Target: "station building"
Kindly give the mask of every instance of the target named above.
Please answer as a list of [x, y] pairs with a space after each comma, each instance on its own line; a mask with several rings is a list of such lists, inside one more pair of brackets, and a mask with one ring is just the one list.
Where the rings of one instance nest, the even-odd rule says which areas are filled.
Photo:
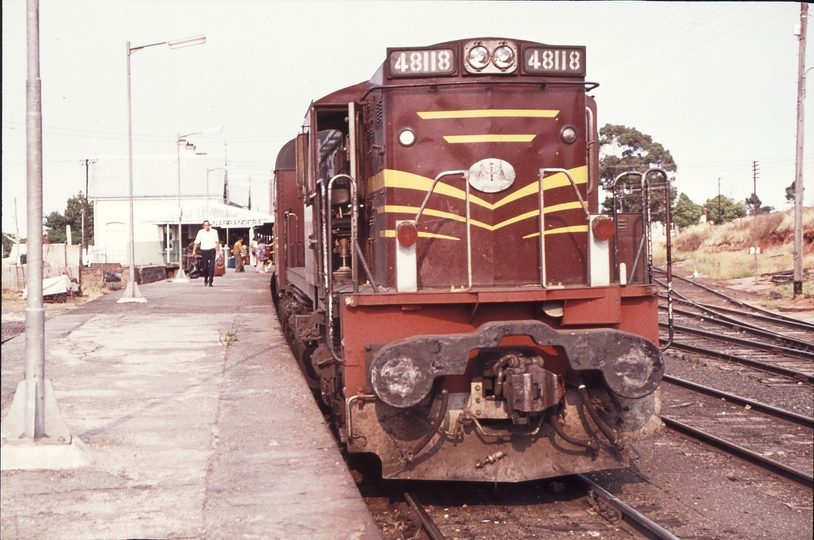
[[[180, 163], [176, 156], [140, 156], [133, 159], [133, 205], [135, 261], [137, 266], [178, 265], [180, 249], [189, 249], [204, 220], [208, 220], [219, 233], [223, 246], [231, 246], [241, 235], [247, 245], [260, 240], [270, 243], [273, 233], [273, 213], [252, 209], [252, 195], [258, 207], [271, 209], [268, 181], [252, 181], [250, 172], [225, 166], [225, 155], [207, 155], [181, 156]], [[130, 248], [130, 206], [127, 156], [98, 157], [91, 170], [87, 195], [93, 204], [95, 245], [89, 248], [87, 263], [118, 263], [129, 266]]]

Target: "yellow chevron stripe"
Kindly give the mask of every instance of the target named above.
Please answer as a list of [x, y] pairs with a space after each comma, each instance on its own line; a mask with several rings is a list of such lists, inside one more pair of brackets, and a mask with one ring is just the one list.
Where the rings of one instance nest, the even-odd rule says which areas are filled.
[[559, 110], [512, 109], [511, 109], [488, 109], [484, 110], [460, 110], [438, 111], [429, 111], [417, 112], [420, 118], [425, 119], [446, 119], [469, 118], [499, 118], [497, 117], [512, 118], [528, 117], [539, 118], [552, 118], [559, 114]]
[[[578, 225], [576, 226], [562, 227], [545, 231], [546, 236], [557, 234], [574, 233], [588, 233], [588, 225]], [[528, 239], [532, 238], [539, 237], [539, 231], [525, 236], [524, 235], [523, 239]]]
[[[534, 218], [539, 216], [539, 210], [534, 210], [511, 218], [495, 225], [490, 225], [477, 220], [471, 219], [470, 221], [473, 226], [478, 227], [493, 232], [507, 226], [530, 218]], [[397, 213], [406, 214], [413, 216], [418, 213], [419, 208], [412, 206], [390, 205], [385, 205], [376, 209], [383, 213]], [[428, 215], [465, 223], [465, 217], [452, 213], [425, 208], [423, 215]], [[579, 202], [569, 202], [545, 208], [546, 214], [556, 212], [582, 208]]]
[[483, 143], [500, 142], [504, 143], [519, 142], [527, 143], [532, 141], [536, 136], [536, 134], [479, 134], [477, 135], [456, 135], [442, 136], [446, 141], [451, 144]]
[[[431, 187], [433, 180], [429, 178], [408, 172], [390, 169], [386, 169], [371, 177], [368, 181], [368, 191], [372, 193], [386, 187], [418, 190], [426, 193]], [[519, 190], [494, 203], [490, 203], [470, 193], [470, 201], [474, 204], [492, 210], [496, 209], [524, 197], [537, 194], [539, 183], [535, 180]], [[465, 191], [461, 189], [439, 181], [432, 196], [443, 195], [465, 201]], [[571, 185], [565, 173], [558, 173], [544, 179], [544, 190], [554, 189]], [[587, 184], [587, 165], [568, 170], [577, 185]]]
[[[587, 234], [588, 230], [588, 225], [578, 225], [548, 230], [545, 233], [546, 236], [558, 234], [577, 233], [583, 233]], [[418, 237], [423, 238], [431, 238], [460, 241], [462, 239], [450, 236], [432, 233], [418, 232]], [[396, 238], [396, 230], [385, 230], [380, 233], [380, 236], [384, 238]], [[525, 236], [524, 235], [523, 239], [539, 238], [539, 231]]]
[[[452, 236], [437, 234], [434, 233], [418, 232], [418, 237], [423, 238], [433, 238], [459, 241], [460, 239]], [[389, 238], [396, 238], [396, 230], [386, 230], [381, 232], [380, 233], [380, 237]]]

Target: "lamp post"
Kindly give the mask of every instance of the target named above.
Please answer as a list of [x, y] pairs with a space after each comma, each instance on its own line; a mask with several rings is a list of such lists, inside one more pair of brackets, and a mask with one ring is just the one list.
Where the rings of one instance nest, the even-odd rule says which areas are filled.
[[179, 268], [173, 283], [188, 283], [189, 281], [185, 274], [183, 267], [183, 260], [182, 256], [183, 252], [182, 223], [183, 213], [181, 199], [181, 180], [180, 147], [184, 142], [186, 149], [195, 149], [195, 145], [186, 140], [187, 137], [200, 135], [205, 136], [215, 134], [221, 132], [223, 128], [219, 127], [203, 131], [195, 132], [182, 135], [178, 134], [176, 142], [177, 154], [178, 188], [178, 209], [179, 213], [178, 232], [178, 238], [179, 252], [178, 256]]
[[209, 213], [209, 199], [210, 195], [209, 184], [209, 174], [214, 171], [218, 170], [222, 170], [226, 171], [234, 169], [237, 166], [233, 165], [223, 165], [225, 166], [216, 167], [207, 169], [206, 192], [206, 218], [208, 219], [212, 218], [208, 215]]
[[147, 301], [141, 294], [136, 283], [135, 262], [134, 219], [133, 172], [132, 137], [132, 114], [130, 58], [132, 53], [150, 47], [166, 44], [172, 49], [203, 44], [206, 39], [204, 35], [134, 47], [130, 47], [130, 41], [126, 41], [127, 77], [128, 138], [128, 168], [129, 190], [129, 228], [130, 250], [130, 263], [129, 282], [123, 296], [119, 299], [118, 303], [134, 302], [143, 303]]

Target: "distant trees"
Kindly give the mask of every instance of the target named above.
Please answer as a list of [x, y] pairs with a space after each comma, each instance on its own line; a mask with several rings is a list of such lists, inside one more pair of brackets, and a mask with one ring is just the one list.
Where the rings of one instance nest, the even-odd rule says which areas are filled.
[[770, 206], [762, 206], [762, 202], [756, 193], [752, 193], [750, 197], [746, 198], [744, 202], [750, 216], [751, 215], [762, 214], [766, 214], [770, 213], [774, 211], [774, 207]]
[[685, 193], [681, 193], [671, 214], [672, 222], [680, 228], [684, 228], [696, 225], [700, 222], [700, 218], [702, 214], [702, 207], [692, 201]]
[[[677, 166], [670, 152], [659, 143], [653, 141], [652, 137], [633, 128], [621, 125], [606, 124], [600, 131], [600, 182], [606, 191], [613, 192], [615, 180], [619, 174], [628, 171], [643, 172], [652, 167], [659, 167], [668, 172], [677, 171]], [[641, 183], [638, 177], [630, 176], [620, 179], [623, 189], [619, 211], [626, 212], [638, 212], [643, 209], [640, 188]], [[654, 182], [651, 200], [651, 211], [655, 220], [665, 221], [664, 189], [657, 188]], [[603, 203], [604, 212], [611, 213], [614, 198], [607, 197]], [[678, 192], [671, 187], [670, 192], [670, 203], [673, 204]]]
[[[44, 223], [46, 234], [52, 243], [66, 243], [67, 239], [66, 234], [66, 225], [71, 225], [71, 243], [76, 244], [81, 244], [82, 218], [82, 213], [86, 199], [81, 191], [77, 195], [68, 199], [66, 209], [64, 215], [58, 212], [53, 212], [46, 217]], [[85, 218], [85, 228], [89, 246], [94, 243], [93, 230], [93, 204], [89, 202], [88, 209], [88, 214]]]
[[794, 204], [796, 196], [795, 194], [796, 186], [796, 179], [792, 184], [785, 189], [786, 204]]
[[708, 221], [718, 224], [729, 222], [747, 215], [747, 206], [742, 202], [736, 202], [735, 200], [725, 196], [719, 196], [707, 199], [703, 206], [707, 211]]

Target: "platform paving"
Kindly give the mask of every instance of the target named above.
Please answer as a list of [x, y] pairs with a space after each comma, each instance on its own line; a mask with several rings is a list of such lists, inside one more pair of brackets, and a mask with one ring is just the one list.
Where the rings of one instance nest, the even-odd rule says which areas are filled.
[[[215, 278], [215, 287], [204, 287], [201, 278], [185, 284], [166, 281], [139, 286], [148, 303], [116, 303], [122, 292], [109, 294], [46, 322], [46, 378], [51, 381], [58, 406], [72, 436], [82, 438], [94, 457], [92, 465], [64, 470], [3, 470], [0, 494], [0, 535], [1, 539], [170, 538], [373, 539], [381, 537], [344, 463], [336, 443], [283, 338], [269, 297], [269, 274], [248, 271]], [[2, 418], [7, 415], [17, 383], [24, 378], [24, 335], [2, 344]]]

